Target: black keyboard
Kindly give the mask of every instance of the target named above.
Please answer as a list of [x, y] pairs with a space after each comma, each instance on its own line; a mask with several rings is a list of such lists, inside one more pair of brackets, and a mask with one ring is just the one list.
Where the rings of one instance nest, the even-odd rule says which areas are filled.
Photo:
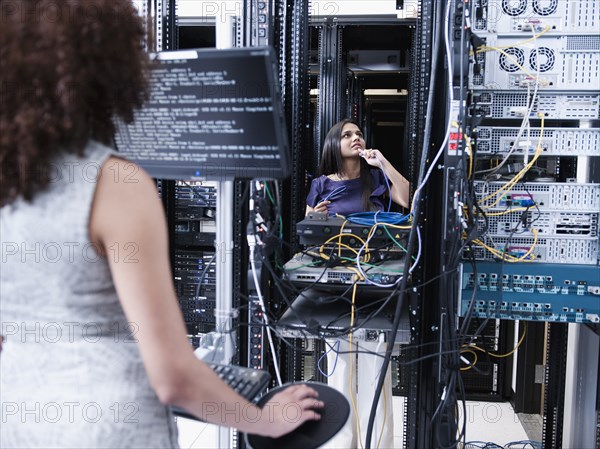
[[[205, 362], [223, 381], [248, 401], [253, 402], [258, 399], [259, 395], [266, 389], [271, 379], [271, 375], [266, 371], [231, 365], [227, 365]], [[172, 407], [173, 413], [177, 416], [198, 420], [198, 418], [184, 410], [178, 407]]]

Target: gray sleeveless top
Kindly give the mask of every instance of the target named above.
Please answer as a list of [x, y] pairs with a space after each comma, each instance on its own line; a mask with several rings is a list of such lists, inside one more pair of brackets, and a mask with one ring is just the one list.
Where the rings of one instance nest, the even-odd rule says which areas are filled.
[[[117, 296], [106, 259], [97, 254], [89, 239], [88, 222], [99, 169], [113, 152], [106, 147], [91, 141], [83, 158], [68, 154], [49, 166], [52, 181], [48, 189], [36, 195], [32, 203], [19, 200], [0, 209], [0, 234], [2, 249], [2, 261], [0, 273], [0, 332], [6, 337], [0, 359], [0, 399], [2, 414], [0, 426], [0, 447], [153, 448], [178, 447], [176, 427], [170, 410], [160, 403], [149, 383], [136, 342], [136, 324], [127, 321]], [[107, 257], [114, 257], [120, 263], [135, 263], [135, 245], [108, 248]]]

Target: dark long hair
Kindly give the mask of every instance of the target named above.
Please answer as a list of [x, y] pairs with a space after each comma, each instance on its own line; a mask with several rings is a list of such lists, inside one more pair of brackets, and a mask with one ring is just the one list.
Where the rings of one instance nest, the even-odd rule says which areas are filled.
[[115, 130], [112, 117], [117, 116], [127, 122], [132, 122], [134, 110], [142, 105], [147, 96], [149, 59], [143, 48], [144, 28], [131, 0], [21, 0], [17, 2], [0, 1], [1, 12], [0, 21], [0, 206], [10, 203], [20, 196], [29, 201], [49, 184], [47, 165], [62, 151], [81, 155], [90, 138], [109, 145]]
[[[319, 170], [321, 175], [326, 175], [335, 174], [339, 176], [343, 175], [343, 161], [341, 155], [341, 138], [343, 127], [347, 124], [355, 124], [360, 130], [360, 126], [354, 119], [345, 119], [332, 126], [324, 140]], [[360, 157], [360, 170], [361, 196], [361, 206], [363, 211], [370, 211], [376, 208], [371, 202], [370, 198], [373, 188], [373, 184], [370, 166]]]

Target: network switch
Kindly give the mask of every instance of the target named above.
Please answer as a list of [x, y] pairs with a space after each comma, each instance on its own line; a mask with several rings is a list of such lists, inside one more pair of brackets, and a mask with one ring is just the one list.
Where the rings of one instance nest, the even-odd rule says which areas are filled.
[[533, 264], [522, 263], [517, 264], [478, 262], [475, 271], [469, 263], [462, 265], [460, 296], [460, 312], [463, 317], [472, 306], [474, 316], [484, 318], [512, 319], [563, 322], [590, 323], [600, 323], [600, 270], [597, 266]]

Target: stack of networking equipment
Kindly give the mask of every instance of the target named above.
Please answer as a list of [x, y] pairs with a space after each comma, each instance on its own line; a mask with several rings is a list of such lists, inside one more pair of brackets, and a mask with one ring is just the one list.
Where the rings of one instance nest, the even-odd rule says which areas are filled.
[[[474, 265], [467, 263], [462, 265], [461, 311], [477, 317], [558, 322], [600, 323], [599, 235], [600, 187], [592, 169], [600, 156], [600, 131], [597, 126], [600, 108], [600, 6], [596, 0], [551, 1], [533, 0], [475, 0], [471, 5], [472, 28], [477, 38], [470, 68], [471, 117], [477, 119], [469, 144], [476, 159], [472, 170], [474, 195], [481, 211], [476, 220], [477, 234], [470, 257], [478, 262]], [[475, 303], [470, 302], [476, 290]]]
[[[279, 332], [285, 336], [295, 338], [343, 337], [351, 333], [355, 341], [376, 341], [391, 328], [398, 287], [402, 279], [405, 263], [405, 243], [407, 230], [401, 226], [381, 224], [373, 225], [358, 224], [344, 218], [334, 217], [316, 213], [310, 215], [297, 224], [297, 234], [304, 248], [284, 265], [283, 277], [297, 288], [292, 302], [278, 322]], [[393, 342], [406, 343], [410, 338], [407, 310]]]
[[284, 278], [300, 287], [315, 286], [327, 286], [332, 289], [337, 285], [342, 287], [357, 284], [363, 291], [370, 287], [377, 289], [396, 286], [401, 280], [404, 266], [407, 231], [404, 226], [392, 226], [384, 224], [374, 225], [360, 224], [342, 217], [332, 217], [325, 214], [313, 213], [298, 223], [296, 228], [299, 241], [304, 247], [304, 251], [295, 255], [284, 265]]
[[214, 313], [216, 297], [215, 239], [216, 227], [216, 182], [204, 181], [183, 182], [178, 180], [175, 184], [174, 204], [175, 226], [173, 257], [173, 268], [176, 292], [189, 336], [194, 336], [212, 331], [215, 327], [215, 318]]

